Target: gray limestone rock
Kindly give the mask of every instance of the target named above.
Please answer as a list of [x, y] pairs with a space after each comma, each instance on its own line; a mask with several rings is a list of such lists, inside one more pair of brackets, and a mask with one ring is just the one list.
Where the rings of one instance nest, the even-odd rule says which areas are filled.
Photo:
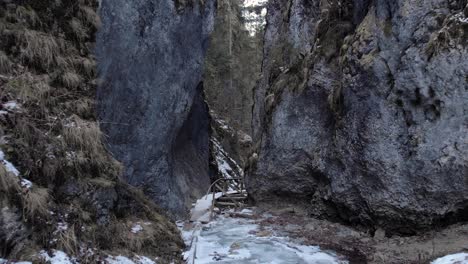
[[106, 135], [109, 148], [116, 158], [125, 165], [125, 178], [130, 184], [140, 187], [157, 203], [177, 216], [184, 215], [194, 198], [201, 196], [209, 186], [209, 113], [203, 98], [202, 79], [202, 68], [209, 34], [213, 27], [215, 1], [183, 1], [163, 0], [159, 1], [145, 0], [132, 1], [120, 0], [103, 0], [101, 6], [102, 27], [98, 33], [97, 50], [101, 82], [98, 92], [98, 113], [102, 129]]
[[370, 226], [381, 226], [388, 231], [411, 233], [417, 228], [449, 223], [468, 218], [468, 62], [467, 37], [468, 19], [464, 11], [466, 1], [432, 0], [428, 1], [382, 0], [375, 1], [355, 0], [340, 1], [272, 0], [269, 5], [265, 38], [265, 54], [262, 79], [255, 92], [254, 129], [257, 159], [250, 167], [247, 179], [247, 186], [254, 200], [260, 203], [300, 204], [312, 214]]

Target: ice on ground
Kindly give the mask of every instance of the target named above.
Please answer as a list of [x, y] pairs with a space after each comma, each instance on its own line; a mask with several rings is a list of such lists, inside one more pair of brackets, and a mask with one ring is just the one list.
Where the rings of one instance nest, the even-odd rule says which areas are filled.
[[143, 228], [140, 224], [136, 224], [131, 228], [131, 232], [135, 234], [136, 234], [143, 230]]
[[332, 253], [322, 251], [319, 247], [299, 245], [292, 242], [287, 237], [261, 237], [254, 235], [260, 228], [253, 220], [234, 218], [221, 217], [216, 221], [202, 227], [190, 250], [194, 252], [191, 264], [227, 263], [246, 264], [280, 264], [287, 263], [310, 264], [343, 264], [349, 262], [340, 259]]
[[22, 262], [12, 262], [5, 259], [0, 258], [0, 264], [32, 264], [32, 262], [20, 261]]
[[106, 258], [106, 263], [111, 264], [156, 264], [156, 262], [147, 257], [141, 256], [135, 256], [134, 260], [132, 260], [126, 257], [122, 256], [118, 256], [112, 257], [114, 256], [108, 256], [110, 257]]
[[[212, 205], [213, 201], [213, 193], [211, 193], [204, 196], [198, 200], [197, 201], [194, 207], [192, 208], [191, 213], [191, 221], [194, 222], [209, 222], [210, 220], [210, 209]], [[216, 199], [222, 196], [224, 194], [220, 192], [214, 194], [214, 198]]]
[[77, 261], [73, 258], [70, 258], [67, 254], [61, 251], [57, 250], [53, 250], [52, 255], [50, 255], [45, 251], [41, 251], [40, 254], [44, 259], [46, 261], [52, 264], [73, 264]]
[[117, 256], [115, 257], [110, 257], [106, 258], [106, 262], [109, 264], [136, 264], [133, 261], [126, 257], [122, 256]]
[[468, 264], [468, 253], [458, 253], [456, 254], [448, 255], [437, 259], [431, 262], [431, 264]]

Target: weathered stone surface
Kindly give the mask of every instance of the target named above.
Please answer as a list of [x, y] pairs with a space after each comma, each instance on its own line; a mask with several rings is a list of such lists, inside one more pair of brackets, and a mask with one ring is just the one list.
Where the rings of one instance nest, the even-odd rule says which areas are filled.
[[257, 202], [280, 203], [300, 205], [313, 214], [341, 219], [348, 222], [383, 227], [388, 231], [409, 232], [417, 228], [460, 220], [467, 217], [468, 201], [468, 66], [467, 33], [466, 1], [419, 1], [389, 0], [369, 1], [361, 0], [338, 1], [272, 0], [269, 5], [265, 38], [265, 55], [263, 67], [263, 79], [255, 91], [254, 130], [257, 153], [251, 158], [250, 171], [247, 179], [249, 191]]
[[208, 110], [203, 100], [201, 79], [203, 62], [209, 34], [213, 26], [214, 1], [178, 1], [177, 9], [173, 0], [148, 1], [103, 0], [101, 7], [102, 27], [98, 36], [97, 51], [102, 81], [98, 94], [98, 109], [102, 129], [106, 133], [110, 150], [126, 166], [125, 177], [130, 184], [141, 187], [156, 202], [176, 215], [183, 215], [193, 198], [201, 195], [209, 187], [208, 159], [209, 151], [209, 117]]

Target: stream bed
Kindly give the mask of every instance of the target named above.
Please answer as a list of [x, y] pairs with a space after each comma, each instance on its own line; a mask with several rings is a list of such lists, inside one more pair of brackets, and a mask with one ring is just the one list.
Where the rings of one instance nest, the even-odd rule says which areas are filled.
[[273, 264], [343, 264], [348, 262], [340, 258], [332, 252], [326, 252], [315, 246], [307, 246], [294, 243], [293, 241], [286, 237], [275, 236], [272, 232], [263, 229], [252, 219], [241, 217], [232, 217], [224, 215], [219, 215], [215, 220], [207, 224], [198, 224], [190, 231], [183, 231], [184, 240], [191, 248], [184, 254], [188, 264], [226, 263], [247, 264], [260, 264], [264, 263]]

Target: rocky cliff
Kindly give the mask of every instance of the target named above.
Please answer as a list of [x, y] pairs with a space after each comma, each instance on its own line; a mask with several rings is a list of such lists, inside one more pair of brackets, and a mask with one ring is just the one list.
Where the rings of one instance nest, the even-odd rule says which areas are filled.
[[98, 36], [97, 53], [100, 67], [101, 83], [98, 93], [98, 110], [101, 126], [107, 137], [107, 142], [111, 151], [125, 166], [124, 176], [129, 183], [143, 189], [153, 200], [176, 216], [184, 215], [194, 199], [202, 195], [210, 186], [209, 169], [209, 113], [203, 97], [202, 70], [210, 32], [214, 24], [215, 1], [175, 1], [171, 0], [148, 1], [103, 0], [101, 8], [102, 28]]
[[468, 53], [467, 46], [468, 12], [467, 2], [463, 0], [432, 0], [428, 1], [404, 0], [334, 0], [330, 1], [310, 0], [271, 0], [268, 7], [262, 80], [256, 89], [253, 123], [257, 151], [250, 158], [248, 184], [250, 195], [260, 204], [294, 205], [310, 214], [373, 227], [381, 226], [390, 231], [410, 233], [416, 229], [466, 219], [468, 207]]

